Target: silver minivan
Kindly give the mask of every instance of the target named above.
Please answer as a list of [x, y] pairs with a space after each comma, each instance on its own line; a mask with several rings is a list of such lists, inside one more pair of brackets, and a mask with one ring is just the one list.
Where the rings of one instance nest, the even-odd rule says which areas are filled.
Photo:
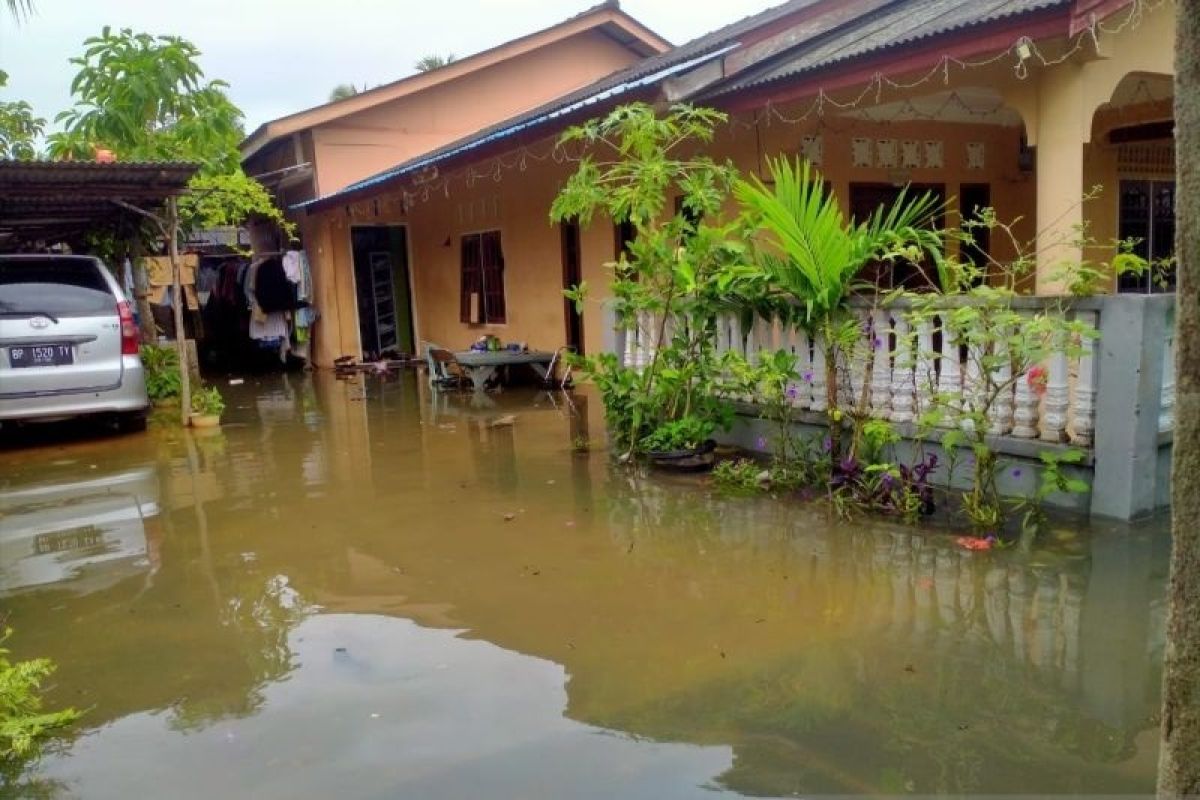
[[144, 430], [149, 405], [139, 350], [139, 337], [131, 309], [116, 279], [98, 258], [83, 256], [41, 255], [0, 255], [0, 425], [12, 421], [45, 421], [95, 414], [113, 417], [124, 430]]

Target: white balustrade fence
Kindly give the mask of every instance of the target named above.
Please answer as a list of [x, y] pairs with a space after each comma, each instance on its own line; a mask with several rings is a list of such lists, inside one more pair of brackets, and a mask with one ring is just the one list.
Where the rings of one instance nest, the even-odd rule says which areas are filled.
[[[843, 409], [855, 408], [864, 397], [871, 416], [899, 423], [911, 423], [936, 406], [942, 410], [939, 424], [946, 428], [973, 424], [963, 412], [988, 407], [986, 422], [989, 434], [1091, 447], [1095, 437], [1098, 377], [1097, 341], [1084, 336], [1069, 347], [1067, 343], [1022, 375], [1013, 376], [1000, 340], [989, 354], [980, 352], [972, 337], [943, 326], [941, 314], [915, 316], [908, 307], [898, 305], [891, 308], [857, 307], [859, 342], [844, 350], [837, 366], [838, 398]], [[737, 314], [728, 314], [718, 319], [716, 339], [717, 352], [733, 351], [753, 361], [757, 353], [785, 349], [792, 353], [798, 378], [790, 393], [796, 410], [818, 412], [827, 411], [825, 349], [821, 339], [798, 327], [759, 318], [746, 327]], [[1089, 329], [1099, 330], [1102, 303], [1082, 302], [1063, 312], [1053, 299], [1021, 298], [1014, 305], [1026, 319], [1042, 313], [1062, 313]], [[659, 332], [654, 319], [646, 318], [623, 336], [624, 365], [640, 369], [653, 361]], [[1173, 426], [1174, 389], [1173, 336], [1170, 327], [1163, 349], [1163, 377], [1158, 428], [1165, 433]], [[982, 374], [983, 363], [994, 365], [990, 376]], [[997, 393], [989, 404], [985, 394]], [[1000, 336], [983, 337], [994, 343]]]

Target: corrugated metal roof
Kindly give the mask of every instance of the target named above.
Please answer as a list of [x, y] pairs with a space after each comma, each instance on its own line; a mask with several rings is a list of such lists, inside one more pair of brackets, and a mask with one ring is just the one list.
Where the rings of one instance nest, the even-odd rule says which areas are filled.
[[120, 201], [145, 208], [160, 205], [168, 197], [182, 193], [199, 165], [175, 162], [105, 163], [88, 162], [0, 160], [0, 239], [17, 234], [26, 238], [61, 238], [76, 235], [133, 213], [113, 201]]
[[123, 195], [142, 193], [162, 195], [183, 190], [198, 169], [198, 165], [184, 162], [119, 162], [109, 163], [78, 161], [40, 161], [0, 160], [0, 195], [7, 195], [15, 191], [42, 191], [78, 188], [120, 191]]
[[874, 13], [864, 15], [782, 54], [763, 67], [754, 68], [702, 93], [704, 97], [714, 97], [823, 69], [860, 57], [915, 43], [938, 36], [1037, 11], [1070, 5], [1071, 0], [900, 0]]

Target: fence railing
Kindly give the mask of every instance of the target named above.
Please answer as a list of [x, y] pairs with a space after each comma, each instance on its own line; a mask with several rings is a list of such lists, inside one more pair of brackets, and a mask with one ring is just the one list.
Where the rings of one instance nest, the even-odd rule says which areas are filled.
[[[977, 337], [957, 335], [940, 314], [912, 315], [911, 307], [902, 302], [888, 308], [854, 306], [861, 340], [843, 351], [850, 354], [837, 364], [839, 406], [849, 409], [865, 399], [870, 415], [897, 423], [912, 423], [936, 404], [943, 410], [939, 424], [945, 427], [973, 424], [965, 416], [955, 419], [955, 409], [982, 408], [977, 395], [987, 387], [998, 390], [995, 401], [987, 404], [989, 434], [1093, 448], [1096, 432], [1098, 395], [1103, 385], [1097, 349], [1105, 344], [1101, 338], [1081, 336], [1069, 347], [1066, 341], [1026, 374], [1013, 377], [1003, 358], [983, 359], [970, 342]], [[754, 362], [758, 352], [786, 350], [793, 354], [798, 379], [788, 394], [797, 411], [827, 412], [826, 370], [823, 342], [799, 326], [757, 318], [745, 328], [738, 314], [728, 314], [717, 319], [717, 352], [734, 351]], [[1105, 298], [1078, 299], [1065, 304], [1058, 298], [1017, 298], [1012, 306], [1019, 315], [1030, 318], [1037, 314], [1062, 314], [1085, 328], [1102, 331]], [[646, 316], [617, 339], [626, 366], [639, 369], [651, 363], [658, 345], [659, 320]], [[1174, 362], [1173, 329], [1168, 310], [1161, 351], [1161, 385], [1157, 406], [1158, 432], [1168, 433], [1174, 425]], [[996, 364], [989, 381], [980, 372], [980, 363]], [[955, 300], [946, 300], [946, 314], [955, 307]]]

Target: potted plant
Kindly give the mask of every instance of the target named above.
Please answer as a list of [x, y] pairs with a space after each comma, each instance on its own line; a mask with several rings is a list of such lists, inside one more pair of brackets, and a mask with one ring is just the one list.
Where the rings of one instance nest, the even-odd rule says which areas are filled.
[[690, 415], [660, 425], [640, 441], [640, 450], [649, 458], [652, 465], [660, 468], [681, 471], [701, 471], [709, 469], [714, 465], [716, 443], [711, 437], [717, 426], [712, 420]]
[[197, 428], [211, 428], [220, 425], [220, 417], [225, 408], [225, 403], [220, 393], [214, 386], [198, 388], [192, 395], [192, 413], [190, 417], [190, 424]]

